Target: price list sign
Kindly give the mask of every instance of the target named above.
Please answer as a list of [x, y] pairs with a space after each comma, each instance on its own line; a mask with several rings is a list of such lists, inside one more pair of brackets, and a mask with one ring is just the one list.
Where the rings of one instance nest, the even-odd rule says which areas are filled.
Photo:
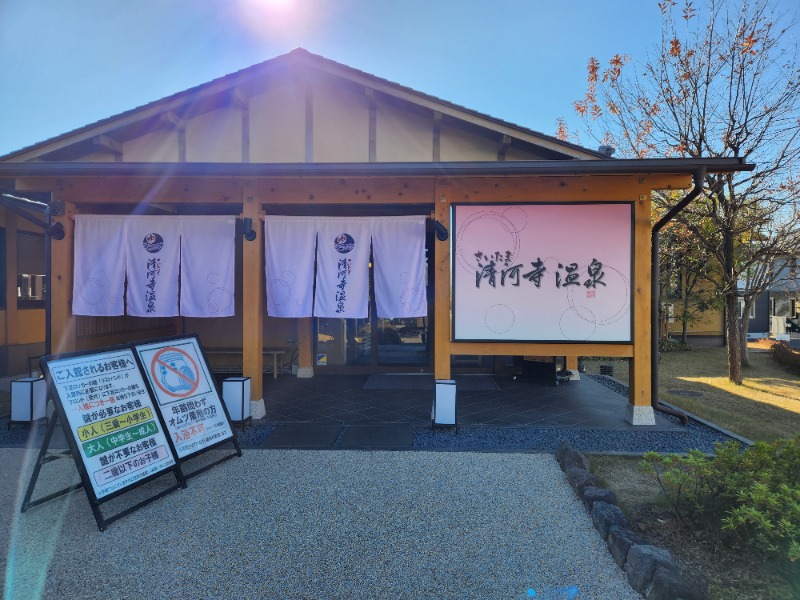
[[141, 481], [173, 467], [176, 461], [131, 349], [120, 349], [108, 352], [82, 355], [48, 361], [48, 367], [53, 385], [58, 393], [69, 433], [74, 439], [76, 448], [96, 498], [100, 499], [121, 491]]

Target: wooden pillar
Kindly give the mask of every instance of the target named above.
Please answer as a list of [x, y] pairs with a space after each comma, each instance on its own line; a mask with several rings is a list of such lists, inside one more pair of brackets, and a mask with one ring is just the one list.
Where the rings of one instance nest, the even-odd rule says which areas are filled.
[[[263, 353], [264, 286], [263, 245], [263, 233], [250, 242], [242, 237], [242, 312], [243, 376], [251, 378], [251, 414], [255, 419], [263, 415]], [[260, 214], [260, 204], [255, 196], [246, 191], [243, 206], [242, 218], [249, 218], [253, 220], [253, 227], [259, 232]], [[252, 404], [260, 403], [257, 407]]]
[[578, 356], [566, 356], [566, 361], [565, 368], [572, 372], [571, 380], [580, 380]]
[[[451, 240], [443, 241], [435, 239], [434, 244], [434, 312], [434, 371], [435, 379], [451, 379], [451, 364], [450, 347], [451, 335], [450, 308], [451, 296], [450, 283], [451, 279], [450, 268], [450, 248]], [[451, 237], [456, 233], [451, 229], [450, 217], [450, 201], [447, 195], [448, 189], [446, 183], [437, 180], [434, 191], [435, 205], [435, 219], [441, 223], [448, 231]]]
[[17, 310], [17, 287], [18, 283], [17, 260], [17, 236], [18, 216], [7, 209], [5, 217], [5, 226], [6, 230], [5, 243], [6, 269], [6, 344], [10, 347], [19, 343], [19, 328]]
[[629, 369], [629, 394], [628, 421], [635, 425], [655, 425], [655, 417], [651, 402], [651, 337], [652, 333], [650, 320], [651, 310], [651, 265], [650, 261], [651, 225], [650, 200], [649, 194], [640, 194], [635, 206], [633, 257], [633, 338], [634, 350]]
[[75, 209], [74, 204], [64, 202], [64, 215], [52, 216], [52, 223], [60, 222], [64, 228], [65, 236], [62, 240], [51, 239], [51, 280], [48, 284], [48, 291], [50, 295], [51, 317], [51, 352], [55, 354], [78, 350], [75, 332], [75, 323], [72, 314], [73, 271], [74, 249], [74, 219]]
[[298, 319], [298, 378], [310, 378], [314, 376], [314, 366], [313, 322], [312, 317]]

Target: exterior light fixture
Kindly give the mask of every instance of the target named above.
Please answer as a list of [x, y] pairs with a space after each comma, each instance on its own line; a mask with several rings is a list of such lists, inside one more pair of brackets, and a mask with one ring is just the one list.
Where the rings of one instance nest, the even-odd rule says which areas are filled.
[[447, 228], [443, 224], [437, 220], [434, 220], [434, 223], [433, 223], [436, 236], [439, 241], [445, 241], [448, 239], [449, 235]]
[[49, 236], [56, 240], [62, 240], [65, 236], [65, 232], [63, 224], [61, 222], [57, 222], [45, 228], [45, 235]]
[[257, 235], [256, 231], [253, 229], [252, 224], [253, 221], [252, 218], [244, 218], [242, 222], [242, 231], [244, 238], [248, 241], [254, 241]]

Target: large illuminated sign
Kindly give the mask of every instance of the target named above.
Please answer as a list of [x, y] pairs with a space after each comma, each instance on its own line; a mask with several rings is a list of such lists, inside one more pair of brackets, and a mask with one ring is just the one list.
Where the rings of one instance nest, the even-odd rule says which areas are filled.
[[631, 308], [633, 203], [629, 202], [594, 202], [590, 203], [454, 204], [452, 208], [453, 337], [455, 341], [492, 341], [622, 343], [631, 343]]

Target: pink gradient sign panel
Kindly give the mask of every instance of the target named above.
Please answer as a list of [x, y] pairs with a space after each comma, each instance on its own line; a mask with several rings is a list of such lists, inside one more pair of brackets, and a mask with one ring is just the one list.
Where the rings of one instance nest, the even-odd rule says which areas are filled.
[[631, 342], [632, 202], [616, 203], [482, 205], [453, 205], [453, 327], [455, 340], [496, 341], [585, 342]]

